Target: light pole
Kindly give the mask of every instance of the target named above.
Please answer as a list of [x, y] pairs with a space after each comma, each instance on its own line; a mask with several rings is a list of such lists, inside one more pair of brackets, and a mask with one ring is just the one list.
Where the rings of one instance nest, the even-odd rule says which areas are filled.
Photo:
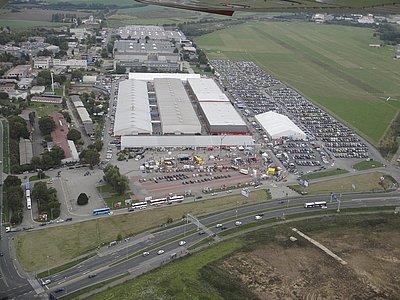
[[221, 135], [220, 144], [219, 158], [221, 159], [222, 151], [222, 142], [226, 136], [227, 135]]
[[47, 262], [48, 272], [48, 276], [50, 276], [50, 265], [49, 261], [50, 257], [49, 255], [45, 256], [47, 257]]
[[235, 217], [236, 221], [237, 220], [238, 214], [238, 200], [236, 203]]
[[342, 194], [341, 193], [338, 199], [338, 205], [337, 212], [339, 213], [340, 212], [340, 208], [341, 198]]

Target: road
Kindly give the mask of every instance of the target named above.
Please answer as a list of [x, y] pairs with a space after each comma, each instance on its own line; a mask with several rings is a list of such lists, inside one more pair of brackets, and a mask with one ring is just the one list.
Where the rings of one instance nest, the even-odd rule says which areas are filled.
[[[138, 236], [127, 241], [123, 241], [116, 246], [106, 247], [99, 250], [97, 255], [80, 264], [48, 278], [53, 282], [47, 286], [49, 292], [61, 287], [66, 289], [56, 294], [61, 295], [74, 292], [85, 287], [122, 274], [134, 273], [138, 268], [144, 272], [169, 260], [170, 253], [181, 253], [188, 247], [209, 236], [208, 234], [200, 235], [192, 232], [197, 228], [196, 224], [189, 223], [184, 225], [161, 231]], [[228, 229], [235, 227], [235, 221], [239, 220], [244, 224], [252, 222], [257, 222], [254, 217], [258, 213], [268, 210], [275, 209], [264, 213], [263, 219], [275, 218], [310, 211], [315, 211], [315, 209], [306, 209], [301, 205], [306, 202], [321, 200], [321, 197], [315, 196], [304, 198], [299, 198], [281, 201], [276, 200], [245, 207], [241, 207], [199, 219], [202, 225], [209, 227], [211, 235], [215, 233], [217, 238], [222, 229], [214, 227], [216, 223], [221, 223]], [[400, 206], [399, 194], [374, 194], [342, 195], [341, 208], [376, 206]], [[337, 203], [328, 203], [327, 212], [334, 212], [337, 208]], [[183, 247], [178, 245], [179, 239], [184, 239], [187, 244]], [[150, 251], [149, 255], [145, 257], [139, 254], [144, 251]], [[165, 245], [148, 250], [148, 248], [161, 243]], [[158, 256], [157, 251], [162, 248], [166, 253]], [[138, 256], [128, 258], [128, 256], [139, 252]], [[89, 278], [88, 274], [96, 274], [94, 278]], [[116, 262], [123, 260], [122, 264], [116, 264]], [[291, 205], [300, 205], [295, 208]], [[180, 237], [186, 233], [185, 238]], [[224, 219], [230, 220], [223, 223]]]
[[5, 228], [3, 228], [3, 184], [3, 126], [1, 121], [0, 123], [0, 183], [1, 181], [0, 190], [0, 251], [2, 255], [0, 258], [0, 298], [7, 294], [14, 294], [18, 295], [26, 293], [32, 290], [32, 288], [28, 281], [20, 276], [16, 270], [10, 251], [9, 244], [9, 239], [13, 238], [11, 235], [5, 234]]

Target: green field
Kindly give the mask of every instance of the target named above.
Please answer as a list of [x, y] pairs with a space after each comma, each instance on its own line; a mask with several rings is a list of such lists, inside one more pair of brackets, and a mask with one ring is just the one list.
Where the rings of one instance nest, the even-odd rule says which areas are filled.
[[385, 101], [390, 96], [395, 99], [400, 99], [399, 79], [400, 75], [400, 61], [393, 59], [394, 54], [392, 46], [377, 48], [368, 47], [370, 43], [381, 43], [377, 38], [373, 38], [373, 30], [369, 29], [335, 25], [319, 25], [310, 23], [288, 22], [259, 22], [233, 26], [194, 39], [196, 44], [206, 51], [209, 59], [251, 60], [279, 79], [293, 87], [307, 98], [324, 107], [331, 113], [356, 130], [376, 146], [400, 108], [400, 101]]
[[363, 170], [375, 168], [380, 167], [384, 166], [383, 165], [382, 163], [375, 161], [361, 161], [361, 162], [355, 164], [353, 167], [356, 170]]
[[63, 26], [67, 25], [64, 23], [44, 22], [39, 21], [21, 20], [0, 20], [0, 26], [3, 27], [9, 26], [12, 29], [26, 28], [39, 27], [51, 27]]
[[348, 171], [347, 170], [339, 169], [332, 169], [327, 171], [312, 173], [306, 174], [301, 176], [302, 179], [308, 180], [317, 179], [317, 178], [333, 176], [348, 173]]

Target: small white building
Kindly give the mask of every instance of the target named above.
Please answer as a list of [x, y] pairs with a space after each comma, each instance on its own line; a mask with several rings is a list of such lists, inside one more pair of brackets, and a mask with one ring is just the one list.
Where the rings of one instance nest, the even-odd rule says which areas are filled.
[[33, 67], [35, 69], [48, 69], [51, 67], [52, 59], [51, 57], [44, 57], [40, 56], [42, 57], [36, 57], [34, 58]]
[[44, 93], [45, 89], [45, 86], [33, 86], [30, 91], [31, 96], [32, 95], [37, 94], [35, 95], [39, 95], [43, 93]]
[[85, 75], [84, 77], [83, 75], [82, 82], [85, 83], [95, 83], [97, 80], [97, 76], [93, 76]]

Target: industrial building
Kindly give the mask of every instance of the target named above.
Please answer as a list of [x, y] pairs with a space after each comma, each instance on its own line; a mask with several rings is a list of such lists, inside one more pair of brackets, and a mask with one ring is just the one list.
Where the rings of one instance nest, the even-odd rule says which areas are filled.
[[194, 148], [198, 147], [202, 148], [213, 147], [238, 147], [236, 146], [250, 147], [254, 147], [254, 141], [252, 137], [248, 135], [219, 135], [221, 136], [213, 135], [209, 136], [189, 135], [183, 136], [121, 136], [121, 149], [142, 147], [155, 148], [170, 148], [181, 147], [185, 148], [189, 147]]
[[142, 41], [128, 40], [121, 40], [115, 41], [113, 51], [114, 55], [114, 59], [119, 60], [133, 60], [142, 61], [149, 60], [172, 61], [180, 61], [179, 53], [174, 53], [175, 47], [171, 42], [167, 41], [146, 41], [143, 39]]
[[145, 81], [133, 80], [126, 80], [119, 83], [119, 87], [117, 104], [114, 127], [114, 135], [117, 136], [131, 135], [148, 134], [152, 134], [152, 122], [151, 118], [147, 84]]
[[191, 90], [199, 102], [230, 102], [229, 98], [224, 94], [214, 80], [210, 78], [197, 78], [187, 80]]
[[75, 107], [83, 125], [86, 133], [89, 136], [93, 136], [95, 132], [93, 122], [83, 103], [78, 95], [71, 95], [71, 99]]
[[286, 116], [281, 114], [276, 113], [272, 111], [269, 111], [264, 113], [256, 115], [255, 118], [260, 125], [265, 131], [272, 140], [283, 139], [299, 140], [303, 140], [307, 138], [306, 134], [295, 124]]
[[162, 131], [163, 134], [192, 134], [201, 133], [201, 125], [199, 121], [181, 80], [168, 78], [164, 79], [154, 79], [154, 87], [156, 95]]
[[209, 133], [214, 134], [225, 134], [229, 133], [236, 134], [246, 134], [248, 131], [246, 124], [239, 114], [235, 109], [230, 102], [199, 102], [199, 106], [204, 117], [207, 127]]
[[170, 41], [174, 40], [178, 42], [181, 40], [186, 40], [185, 35], [180, 31], [166, 31], [163, 27], [159, 26], [154, 26], [132, 25], [128, 25], [124, 27], [119, 27], [118, 32], [122, 39], [145, 39], [146, 36], [153, 40], [166, 40]]
[[206, 123], [208, 131], [213, 134], [224, 133], [245, 134], [248, 132], [247, 125], [233, 106], [228, 98], [218, 86], [213, 79], [207, 78], [189, 78], [187, 82], [193, 95], [197, 101]]
[[157, 78], [174, 78], [179, 79], [184, 82], [188, 81], [189, 79], [196, 78], [200, 78], [200, 74], [177, 73], [129, 73], [129, 79], [133, 79], [140, 80], [148, 82], [152, 82]]

